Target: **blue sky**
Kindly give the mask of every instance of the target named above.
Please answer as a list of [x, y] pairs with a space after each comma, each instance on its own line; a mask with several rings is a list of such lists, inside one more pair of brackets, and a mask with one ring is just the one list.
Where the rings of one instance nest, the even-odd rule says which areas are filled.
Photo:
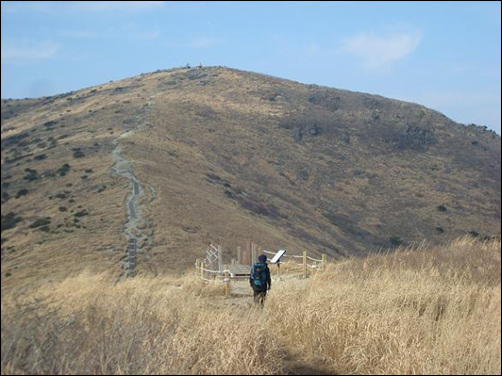
[[54, 2], [46, 1], [1, 1], [1, 98], [19, 98], [52, 95], [152, 71], [191, 64], [218, 65], [269, 74], [298, 81], [375, 94], [415, 102], [437, 110], [458, 122], [485, 125], [501, 134], [501, 5], [500, 1], [486, 2], [217, 2], [111, 1]]

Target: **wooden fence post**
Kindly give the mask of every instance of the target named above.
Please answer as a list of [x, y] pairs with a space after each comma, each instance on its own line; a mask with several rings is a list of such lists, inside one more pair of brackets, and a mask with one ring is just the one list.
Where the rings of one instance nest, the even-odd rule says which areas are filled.
[[307, 278], [307, 253], [305, 250], [303, 253], [303, 277], [306, 278]]
[[325, 271], [326, 266], [327, 262], [327, 259], [326, 254], [322, 254], [322, 271]]
[[221, 272], [223, 269], [222, 252], [222, 246], [220, 245], [217, 246], [218, 254], [218, 272]]
[[224, 277], [225, 289], [225, 296], [227, 296], [227, 298], [230, 294], [230, 276], [228, 271], [225, 271]]
[[248, 238], [248, 240], [246, 240], [245, 260], [245, 263], [242, 264], [248, 265], [252, 265], [251, 254], [251, 242]]

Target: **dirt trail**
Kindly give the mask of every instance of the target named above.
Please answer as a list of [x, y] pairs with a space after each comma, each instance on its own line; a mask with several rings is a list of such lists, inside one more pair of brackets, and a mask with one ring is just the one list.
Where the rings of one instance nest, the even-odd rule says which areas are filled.
[[[253, 294], [247, 278], [231, 282], [231, 296], [226, 298], [214, 299], [211, 305], [216, 309], [220, 307], [231, 307], [233, 310], [244, 318], [248, 317], [250, 311], [258, 307], [253, 303]], [[285, 346], [284, 350], [286, 355], [284, 373], [286, 375], [332, 375], [335, 373], [329, 372], [323, 364], [321, 359], [303, 359], [300, 353], [296, 353], [291, 349]], [[272, 289], [281, 284], [291, 284], [297, 287], [306, 288], [308, 280], [303, 279], [299, 279], [297, 274], [284, 274], [279, 281], [274, 276], [272, 280]]]
[[[229, 306], [235, 309], [242, 309], [242, 313], [245, 314], [247, 310], [254, 306], [253, 299], [253, 293], [249, 283], [248, 278], [242, 278], [242, 279], [231, 281], [230, 296], [228, 297], [221, 297], [221, 299], [214, 299], [211, 305], [215, 307], [227, 307]], [[290, 275], [283, 275], [279, 282], [275, 276], [272, 277], [272, 290], [278, 285], [286, 283], [294, 285], [297, 288], [305, 288], [308, 280], [298, 278], [296, 274], [292, 274]]]
[[[143, 217], [141, 205], [137, 199], [145, 193], [141, 183], [135, 175], [133, 171], [133, 165], [126, 157], [121, 146], [121, 140], [131, 137], [136, 133], [143, 130], [148, 124], [145, 119], [154, 103], [153, 101], [148, 101], [139, 114], [135, 116], [132, 123], [134, 128], [126, 130], [118, 137], [113, 142], [114, 148], [111, 154], [114, 163], [111, 168], [112, 174], [125, 178], [129, 181], [130, 192], [126, 200], [127, 220], [124, 225], [122, 231], [127, 239], [137, 238], [137, 253], [146, 253], [151, 245], [151, 240], [144, 230], [145, 218]], [[134, 270], [130, 270], [130, 261], [126, 256], [122, 261], [122, 277], [127, 269], [134, 274]], [[151, 194], [154, 194], [153, 187], [150, 186]]]

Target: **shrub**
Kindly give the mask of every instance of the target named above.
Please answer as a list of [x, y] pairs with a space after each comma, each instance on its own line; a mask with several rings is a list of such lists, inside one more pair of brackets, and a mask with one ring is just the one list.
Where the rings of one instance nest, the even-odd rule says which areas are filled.
[[2, 201], [3, 199], [2, 203], [7, 202], [10, 198], [10, 197], [9, 193], [5, 191], [6, 192], [2, 192]]
[[42, 178], [52, 178], [56, 177], [56, 173], [54, 171], [50, 170], [49, 171], [45, 171], [42, 175]]
[[19, 146], [23, 146], [23, 145], [22, 141], [28, 137], [29, 137], [29, 132], [24, 132], [8, 137], [2, 139], [2, 149], [12, 147], [17, 145]]
[[34, 159], [38, 161], [41, 160], [43, 160], [47, 158], [46, 154], [41, 154], [34, 157]]
[[50, 121], [46, 122], [43, 124], [46, 128], [50, 128], [57, 124], [59, 122], [55, 121]]
[[28, 227], [32, 228], [36, 228], [48, 226], [51, 222], [51, 221], [50, 217], [46, 217], [37, 220]]
[[21, 198], [19, 197], [23, 196], [27, 195], [28, 191], [29, 190], [24, 188], [20, 190], [19, 190], [16, 196], [16, 198]]
[[20, 222], [22, 218], [17, 216], [14, 212], [10, 212], [5, 216], [1, 215], [1, 232], [15, 227], [19, 221]]
[[66, 163], [60, 167], [57, 171], [57, 173], [61, 176], [65, 176], [69, 171], [71, 167], [70, 166], [68, 163]]
[[87, 215], [90, 213], [85, 209], [83, 210], [78, 212], [73, 215], [76, 217], [82, 217]]
[[31, 182], [40, 179], [40, 176], [37, 171], [29, 168], [26, 168], [25, 170], [26, 174], [23, 178], [23, 179], [29, 181], [27, 182]]
[[400, 237], [396, 236], [393, 236], [389, 238], [390, 243], [394, 246], [399, 246], [404, 244]]
[[437, 206], [437, 209], [441, 212], [446, 212], [447, 210], [447, 209], [444, 205], [441, 205]]
[[76, 158], [81, 158], [85, 156], [85, 154], [80, 150], [75, 150], [73, 153], [73, 157]]
[[[11, 158], [7, 158], [5, 159], [5, 163], [12, 164], [19, 161], [29, 157], [33, 155], [34, 154], [31, 153], [23, 155], [13, 154], [16, 155]], [[29, 160], [30, 159], [25, 160], [28, 162]]]

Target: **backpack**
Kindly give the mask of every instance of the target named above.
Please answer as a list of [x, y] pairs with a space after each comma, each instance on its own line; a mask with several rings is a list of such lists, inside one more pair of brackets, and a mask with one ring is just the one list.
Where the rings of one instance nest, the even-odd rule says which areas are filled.
[[253, 289], [258, 290], [266, 291], [267, 288], [268, 276], [267, 274], [268, 268], [267, 264], [263, 263], [255, 263], [253, 266], [250, 277], [252, 282], [252, 285]]

